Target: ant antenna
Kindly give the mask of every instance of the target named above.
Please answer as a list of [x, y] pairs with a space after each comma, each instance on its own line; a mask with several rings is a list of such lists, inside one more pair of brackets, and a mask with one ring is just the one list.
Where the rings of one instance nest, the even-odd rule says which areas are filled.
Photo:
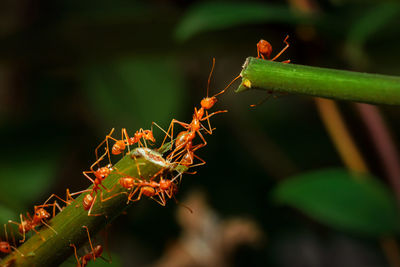
[[233, 79], [223, 90], [213, 96], [214, 97], [218, 96], [219, 95], [224, 93], [235, 81], [241, 77], [241, 75], [239, 75]]
[[215, 58], [213, 58], [212, 68], [210, 73], [209, 75], [207, 87], [207, 96], [208, 98], [209, 90], [210, 82], [212, 75], [215, 65]]

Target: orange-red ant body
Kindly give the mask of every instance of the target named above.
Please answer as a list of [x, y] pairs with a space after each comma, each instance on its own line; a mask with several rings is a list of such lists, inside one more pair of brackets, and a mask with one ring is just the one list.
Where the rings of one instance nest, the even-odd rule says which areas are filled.
[[91, 252], [86, 254], [83, 256], [79, 258], [78, 258], [77, 254], [77, 250], [75, 245], [74, 244], [70, 244], [70, 246], [74, 248], [74, 251], [75, 257], [77, 261], [77, 266], [82, 267], [83, 267], [87, 266], [90, 261], [100, 257], [105, 260], [102, 256], [101, 256], [103, 252], [103, 247], [100, 245], [93, 247], [90, 237], [89, 231], [87, 226], [81, 226], [86, 229], [88, 235], [89, 243], [91, 248]]
[[[6, 226], [6, 224], [4, 224], [4, 228], [6, 241], [1, 241], [0, 239], [0, 252], [3, 253], [8, 254], [12, 252], [12, 248], [13, 249], [18, 252], [23, 256], [24, 256], [16, 247], [11, 245], [8, 240], [8, 236]], [[13, 233], [12, 235], [14, 244], [15, 246], [15, 241]]]
[[[92, 189], [89, 189], [85, 190], [75, 193], [76, 194], [84, 192], [91, 192], [88, 194], [86, 194], [83, 200], [82, 204], [85, 210], [88, 210], [88, 216], [99, 216], [103, 214], [91, 214], [91, 211], [93, 207], [96, 200], [98, 191], [103, 189], [108, 190], [102, 183], [107, 177], [111, 172], [113, 170], [110, 164], [105, 167], [101, 167], [99, 168], [95, 171], [93, 168], [97, 163], [98, 165], [100, 161], [104, 159], [105, 155], [108, 154], [108, 150], [90, 167], [90, 171], [84, 171], [83, 173], [87, 179], [89, 179], [93, 184], [93, 185]], [[94, 181], [88, 174], [92, 173], [93, 173], [95, 177]]]
[[[178, 124], [187, 129], [185, 131], [181, 131], [177, 136], [175, 143], [175, 149], [168, 155], [167, 159], [172, 159], [177, 152], [182, 149], [187, 151], [187, 154], [190, 154], [190, 149], [193, 145], [186, 146], [193, 141], [197, 134], [201, 138], [203, 142], [203, 146], [207, 145], [207, 143], [200, 131], [205, 130], [208, 134], [212, 134], [213, 129], [211, 127], [210, 123], [209, 118], [216, 114], [223, 113], [227, 112], [227, 110], [218, 111], [208, 114], [208, 110], [214, 106], [217, 101], [217, 96], [224, 93], [236, 79], [238, 79], [240, 76], [237, 77], [228, 84], [223, 90], [211, 97], [208, 96], [210, 82], [214, 68], [215, 64], [215, 60], [213, 57], [213, 63], [211, 71], [208, 79], [207, 90], [207, 96], [201, 100], [200, 104], [201, 106], [199, 110], [195, 107], [192, 120], [189, 124], [173, 119], [170, 125], [165, 138], [161, 146], [163, 145], [168, 135], [169, 131], [171, 131], [171, 143], [173, 138], [173, 127], [176, 122]], [[208, 128], [205, 127], [201, 122], [205, 121], [206, 119], [208, 123]]]
[[[284, 40], [284, 42], [286, 45], [276, 56], [271, 59], [272, 47], [272, 46], [268, 41], [261, 39], [257, 44], [257, 54], [258, 54], [257, 58], [261, 58], [266, 60], [275, 61], [289, 46], [289, 42], [288, 44], [287, 39], [290, 37], [287, 35]], [[290, 63], [290, 60], [286, 60], [282, 62], [285, 63]]]
[[[257, 58], [261, 58], [265, 60], [274, 61], [281, 56], [284, 51], [289, 47], [289, 43], [287, 41], [288, 37], [289, 38], [288, 34], [283, 41], [286, 45], [276, 56], [271, 59], [272, 47], [272, 46], [268, 41], [261, 39], [257, 44]], [[271, 96], [272, 92], [268, 92], [268, 96], [256, 104], [253, 104], [249, 106], [251, 107], [255, 107], [260, 104], [264, 102]], [[290, 60], [284, 60], [286, 61], [282, 61], [282, 63], [290, 63]]]
[[[31, 230], [32, 230], [36, 233], [39, 234], [39, 233], [35, 228], [43, 224], [52, 230], [57, 234], [57, 232], [49, 225], [44, 221], [48, 220], [51, 216], [50, 213], [45, 210], [44, 207], [47, 207], [56, 205], [56, 203], [52, 204], [49, 204], [37, 206], [34, 207], [34, 214], [32, 218], [28, 211], [27, 213], [27, 217], [26, 217], [21, 214], [20, 215], [20, 219], [21, 223], [16, 222], [9, 220], [10, 223], [17, 224], [18, 226], [19, 232], [23, 235], [23, 239], [19, 241], [22, 243], [25, 241], [25, 234]], [[41, 240], [44, 240], [43, 236]]]
[[[144, 130], [141, 128], [137, 131], [135, 133], [133, 137], [129, 137], [126, 129], [124, 128], [121, 129], [121, 140], [118, 140], [111, 136], [114, 130], [114, 127], [103, 141], [98, 146], [95, 151], [96, 156], [96, 160], [98, 154], [97, 152], [100, 147], [106, 142], [106, 150], [110, 152], [109, 147], [108, 140], [110, 139], [114, 141], [116, 141], [115, 142], [111, 149], [111, 153], [114, 155], [118, 155], [124, 152], [127, 147], [130, 152], [130, 150], [129, 146], [138, 143], [140, 148], [143, 145], [139, 139], [143, 139], [145, 146], [147, 147], [146, 139], [147, 140], [151, 142], [155, 142], [155, 138], [154, 138], [152, 130]], [[108, 152], [109, 162], [111, 164], [110, 154]]]

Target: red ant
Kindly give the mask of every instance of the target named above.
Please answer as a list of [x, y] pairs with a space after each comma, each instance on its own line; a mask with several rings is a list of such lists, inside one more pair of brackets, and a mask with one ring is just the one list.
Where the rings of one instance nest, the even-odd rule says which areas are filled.
[[[0, 252], [7, 254], [11, 253], [13, 249], [21, 254], [21, 256], [24, 256], [16, 247], [11, 245], [8, 240], [8, 236], [6, 226], [6, 224], [4, 224], [4, 228], [6, 241], [1, 241], [0, 239]], [[15, 246], [15, 241], [13, 233], [12, 235], [14, 244]]]
[[[274, 61], [280, 56], [281, 56], [284, 51], [289, 47], [289, 42], [288, 44], [287, 40], [290, 36], [288, 34], [283, 41], [286, 45], [276, 56], [271, 59], [272, 47], [272, 46], [268, 41], [261, 39], [257, 44], [257, 54], [258, 54], [257, 58], [261, 58], [265, 60]], [[264, 102], [271, 96], [272, 92], [268, 91], [268, 93], [267, 97], [260, 101], [259, 103], [250, 105], [250, 107], [256, 107], [256, 106], [261, 104]], [[284, 60], [286, 61], [282, 61], [282, 63], [290, 63], [290, 60]]]
[[[111, 172], [113, 170], [110, 164], [105, 167], [101, 167], [99, 168], [95, 171], [93, 168], [94, 166], [104, 159], [105, 155], [108, 154], [108, 150], [90, 167], [90, 171], [84, 171], [83, 173], [87, 179], [88, 178], [93, 184], [93, 185], [92, 189], [89, 189], [74, 193], [75, 194], [92, 191], [91, 192], [90, 194], [86, 194], [83, 200], [83, 206], [85, 210], [88, 210], [88, 216], [99, 216], [103, 214], [91, 214], [91, 211], [93, 207], [97, 197], [97, 194], [98, 190], [102, 190], [101, 187], [106, 190], [108, 191], [108, 190], [102, 183]], [[94, 181], [88, 174], [92, 173], [93, 173], [95, 177]]]
[[[119, 195], [124, 194], [128, 195], [127, 205], [130, 201], [135, 202], [140, 200], [142, 195], [148, 196], [154, 200], [161, 205], [164, 206], [166, 205], [166, 196], [171, 199], [177, 190], [177, 186], [174, 182], [178, 176], [182, 175], [179, 174], [171, 180], [166, 179], [162, 178], [163, 172], [167, 169], [163, 168], [158, 172], [148, 181], [142, 180], [131, 176], [125, 175], [121, 173], [123, 177], [119, 178], [119, 184], [123, 187], [131, 191], [130, 193], [124, 192], [120, 192], [113, 195], [103, 200], [102, 195], [101, 196], [102, 202], [106, 201], [115, 197]], [[133, 197], [139, 190], [138, 196], [134, 200]], [[160, 176], [158, 183], [154, 180]], [[159, 199], [153, 198], [157, 196]], [[112, 191], [116, 184], [110, 191]]]
[[[129, 152], [130, 152], [130, 147], [128, 146], [138, 143], [139, 147], [143, 146], [143, 145], [140, 140], [142, 138], [146, 148], [147, 146], [146, 140], [147, 140], [154, 143], [155, 141], [152, 130], [144, 130], [141, 128], [137, 131], [135, 133], [133, 137], [129, 137], [126, 129], [124, 128], [121, 129], [121, 140], [118, 140], [111, 136], [114, 130], [114, 127], [111, 131], [95, 150], [96, 158], [97, 160], [97, 151], [106, 141], [107, 151], [110, 151], [109, 146], [108, 139], [115, 141], [115, 142], [111, 149], [111, 153], [114, 155], [118, 155], [124, 152], [126, 147], [127, 147]], [[110, 164], [111, 164], [110, 154], [108, 152], [108, 156]]]
[[[42, 204], [45, 205], [50, 201], [50, 199], [54, 198], [54, 197], [58, 199], [64, 203], [68, 206], [69, 205], [75, 200], [73, 197], [73, 196], [81, 193], [83, 192], [70, 193], [69, 189], [67, 187], [66, 192], [66, 198], [65, 200], [60, 197], [54, 193]], [[64, 207], [60, 207], [56, 201], [54, 202], [53, 215], [54, 218], [55, 214], [55, 207], [56, 207], [60, 210], [58, 211], [62, 211]]]
[[[272, 47], [272, 46], [268, 41], [261, 39], [257, 44], [257, 54], [258, 54], [257, 58], [261, 58], [260, 57], [265, 60], [275, 61], [289, 46], [289, 44], [286, 40], [290, 37], [289, 36], [288, 34], [283, 41], [286, 45], [276, 56], [271, 59]], [[290, 63], [290, 60], [286, 60], [281, 63]]]
[[88, 264], [91, 260], [95, 261], [97, 257], [98, 258], [102, 258], [104, 260], [110, 262], [101, 256], [103, 252], [103, 247], [100, 245], [93, 247], [90, 237], [89, 231], [87, 226], [81, 226], [86, 229], [90, 246], [91, 248], [91, 252], [79, 258], [78, 259], [77, 253], [77, 249], [75, 245], [74, 244], [70, 244], [70, 246], [74, 248], [74, 251], [75, 257], [77, 261], [77, 266], [82, 267], [84, 267], [88, 265]]
[[22, 243], [25, 242], [26, 235], [25, 234], [31, 230], [40, 235], [42, 240], [45, 241], [45, 240], [35, 228], [41, 225], [42, 224], [46, 226], [50, 229], [57, 234], [57, 232], [49, 225], [44, 221], [47, 220], [52, 216], [43, 208], [46, 207], [53, 206], [57, 204], [55, 203], [53, 204], [47, 204], [36, 206], [34, 208], [34, 215], [32, 218], [28, 211], [27, 213], [27, 217], [26, 217], [21, 214], [20, 215], [20, 219], [21, 223], [16, 222], [9, 220], [9, 223], [12, 223], [18, 225], [19, 232], [23, 235], [23, 239], [19, 241]]
[[[213, 62], [211, 71], [208, 79], [207, 88], [207, 96], [200, 101], [201, 107], [200, 109], [194, 108], [194, 112], [192, 121], [188, 125], [188, 123], [181, 122], [175, 119], [172, 120], [167, 132], [168, 134], [171, 130], [171, 143], [173, 140], [173, 127], [176, 122], [178, 124], [187, 129], [185, 131], [181, 131], [177, 136], [175, 143], [175, 149], [168, 155], [167, 159], [172, 159], [175, 153], [181, 149], [186, 149], [187, 153], [190, 153], [189, 147], [185, 146], [190, 142], [196, 137], [196, 133], [199, 135], [203, 142], [203, 146], [207, 145], [207, 143], [200, 131], [201, 130], [205, 130], [208, 134], [212, 134], [213, 129], [211, 127], [210, 123], [209, 118], [216, 114], [223, 113], [227, 112], [227, 110], [218, 111], [208, 114], [208, 110], [214, 106], [217, 101], [217, 96], [224, 93], [230, 86], [239, 76], [232, 80], [223, 90], [211, 97], [208, 96], [210, 82], [214, 68], [215, 64], [215, 58], [213, 58]], [[207, 129], [201, 122], [205, 121], [207, 119], [208, 127]], [[161, 146], [162, 147], [167, 137], [167, 134]]]

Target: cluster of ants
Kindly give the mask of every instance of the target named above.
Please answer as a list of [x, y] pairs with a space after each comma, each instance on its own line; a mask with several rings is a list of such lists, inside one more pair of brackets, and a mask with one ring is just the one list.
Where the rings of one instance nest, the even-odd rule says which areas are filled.
[[[94, 185], [89, 189], [71, 193], [67, 188], [65, 200], [54, 193], [41, 205], [34, 206], [34, 212], [32, 217], [28, 211], [26, 215], [20, 214], [20, 222], [9, 221], [9, 223], [17, 225], [22, 238], [19, 243], [25, 242], [27, 233], [31, 230], [42, 237], [36, 228], [41, 226], [45, 226], [57, 233], [46, 221], [55, 216], [57, 210], [61, 211], [64, 209], [56, 201], [48, 205], [51, 199], [56, 198], [68, 206], [75, 200], [74, 196], [85, 193], [82, 203], [82, 208], [88, 212], [88, 216], [101, 216], [105, 214], [93, 214], [92, 210], [99, 194], [102, 202], [107, 201], [121, 194], [127, 194], [127, 204], [140, 200], [143, 195], [152, 199], [164, 207], [168, 199], [172, 199], [177, 192], [182, 172], [172, 175], [177, 166], [185, 166], [186, 172], [190, 168], [206, 164], [204, 160], [195, 154], [197, 150], [208, 145], [203, 134], [212, 134], [215, 129], [211, 127], [210, 118], [216, 114], [228, 112], [222, 109], [211, 113], [207, 112], [217, 103], [217, 97], [225, 92], [240, 76], [235, 78], [221, 91], [211, 97], [208, 96], [210, 82], [215, 64], [215, 59], [213, 59], [212, 69], [208, 78], [207, 91], [207, 96], [200, 101], [200, 108], [195, 107], [191, 122], [187, 123], [172, 119], [167, 132], [153, 122], [152, 126], [157, 126], [166, 134], [160, 148], [162, 148], [169, 137], [170, 145], [166, 156], [164, 157], [155, 150], [149, 149], [147, 144], [153, 145], [155, 141], [152, 128], [148, 130], [141, 129], [137, 131], [130, 138], [125, 127], [121, 131], [121, 139], [112, 138], [113, 128], [95, 150], [96, 160], [91, 166], [89, 171], [83, 171], [84, 176]], [[139, 178], [124, 174], [113, 166], [110, 155], [130, 154], [136, 160], [135, 156], [146, 156], [161, 162], [163, 166], [158, 172], [148, 179], [142, 178], [138, 164], [137, 167]], [[103, 247], [99, 245], [93, 247], [88, 228], [83, 226], [87, 232], [91, 252], [78, 258], [77, 249], [74, 244], [70, 244], [74, 251], [78, 266], [86, 266], [89, 261], [102, 257]], [[272, 46], [266, 40], [260, 40], [257, 46], [257, 58], [274, 61], [289, 47], [287, 35], [284, 40], [285, 46], [276, 56], [271, 59]], [[0, 252], [8, 254], [14, 250], [24, 256], [16, 247], [14, 235], [12, 233], [13, 247], [8, 240], [6, 223], [4, 227], [6, 241], [0, 241]], [[121, 175], [117, 183], [110, 189], [104, 186], [103, 181], [114, 171]], [[103, 198], [103, 189], [110, 193], [117, 185], [129, 190]], [[177, 124], [184, 128], [174, 138], [174, 126]], [[108, 156], [108, 165], [100, 167], [100, 163]], [[104, 147], [105, 151], [99, 158], [98, 151]], [[195, 144], [194, 140], [198, 136], [201, 142]], [[137, 149], [131, 152], [131, 146], [137, 145]], [[45, 209], [52, 208], [52, 215]], [[287, 60], [281, 63], [288, 63], [291, 61]], [[110, 150], [110, 141], [113, 143]]]

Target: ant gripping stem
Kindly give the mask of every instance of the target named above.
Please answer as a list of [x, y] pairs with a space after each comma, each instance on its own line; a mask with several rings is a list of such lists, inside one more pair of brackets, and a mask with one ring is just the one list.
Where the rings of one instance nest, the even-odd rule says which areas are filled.
[[[172, 120], [167, 132], [167, 133], [171, 132], [171, 143], [173, 142], [173, 138], [174, 124], [179, 124], [187, 130], [179, 133], [176, 141], [175, 142], [175, 148], [172, 153], [168, 155], [168, 159], [173, 158], [175, 153], [184, 148], [188, 142], [191, 142], [196, 136], [196, 134], [202, 139], [204, 146], [208, 144], [207, 143], [204, 138], [200, 131], [201, 129], [205, 130], [208, 134], [212, 134], [213, 129], [211, 126], [209, 119], [216, 114], [228, 112], [224, 110], [214, 112], [209, 115], [208, 110], [214, 106], [217, 101], [217, 96], [225, 92], [229, 88], [232, 83], [240, 77], [240, 75], [234, 79], [221, 91], [211, 97], [208, 96], [209, 92], [209, 86], [214, 68], [215, 64], [215, 60], [213, 57], [213, 63], [211, 71], [209, 76], [207, 88], [207, 96], [200, 101], [201, 106], [198, 110], [195, 106], [192, 122], [188, 123], [181, 122], [175, 119]], [[207, 119], [208, 129], [201, 123]], [[166, 135], [160, 147], [162, 147], [166, 140], [169, 135]], [[179, 145], [177, 144], [179, 141]]]
[[108, 261], [103, 257], [101, 256], [103, 252], [103, 247], [100, 245], [93, 247], [90, 236], [89, 231], [87, 226], [81, 226], [87, 231], [88, 239], [91, 248], [91, 252], [79, 258], [78, 257], [77, 253], [77, 249], [75, 245], [74, 244], [70, 244], [71, 248], [72, 246], [74, 250], [74, 254], [78, 264], [77, 265], [77, 266], [82, 267], [84, 267], [88, 265], [88, 264], [91, 260], [95, 261], [97, 257], [98, 258], [101, 258], [106, 261]]
[[[281, 56], [284, 51], [289, 47], [289, 42], [288, 44], [287, 40], [289, 37], [289, 35], [287, 35], [283, 41], [286, 45], [276, 56], [271, 59], [272, 47], [272, 46], [269, 42], [262, 39], [257, 43], [257, 54], [258, 54], [257, 58], [261, 58], [260, 57], [265, 60], [275, 61], [279, 56]], [[281, 63], [290, 63], [290, 60], [286, 60]]]
[[[290, 37], [287, 34], [283, 42], [287, 45], [276, 55], [276, 56], [271, 59], [272, 47], [270, 43], [269, 42], [262, 39], [257, 43], [257, 58], [261, 58], [265, 60], [274, 61], [280, 57], [287, 49], [290, 46], [287, 40]], [[271, 92], [268, 92], [268, 94], [266, 97], [256, 104], [253, 104], [249, 106], [253, 108], [263, 103], [268, 99], [269, 99], [272, 94]], [[290, 60], [286, 60], [281, 62], [282, 63], [290, 63]]]
[[13, 239], [14, 246], [11, 245], [8, 239], [7, 229], [6, 228], [6, 224], [4, 224], [4, 228], [5, 236], [6, 241], [1, 241], [0, 239], [0, 252], [7, 254], [11, 253], [12, 251], [12, 249], [16, 251], [22, 255], [20, 256], [24, 256], [15, 246], [15, 241], [14, 236], [11, 231]]

